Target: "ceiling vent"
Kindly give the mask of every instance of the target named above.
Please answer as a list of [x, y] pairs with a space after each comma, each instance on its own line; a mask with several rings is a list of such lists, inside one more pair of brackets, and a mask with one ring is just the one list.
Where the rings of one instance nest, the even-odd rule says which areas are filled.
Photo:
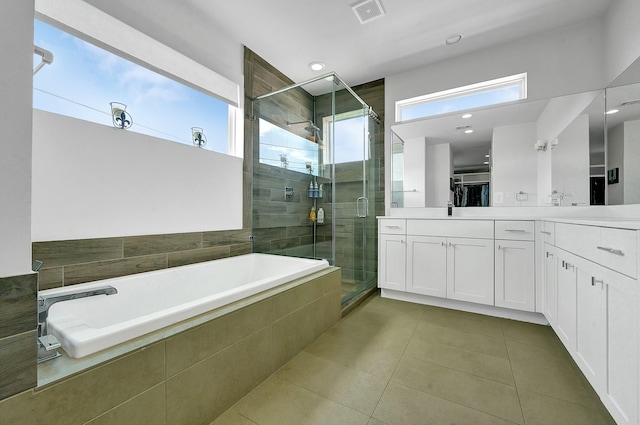
[[351, 7], [359, 20], [361, 24], [364, 24], [381, 17], [385, 14], [379, 1], [379, 0], [367, 0], [358, 3]]

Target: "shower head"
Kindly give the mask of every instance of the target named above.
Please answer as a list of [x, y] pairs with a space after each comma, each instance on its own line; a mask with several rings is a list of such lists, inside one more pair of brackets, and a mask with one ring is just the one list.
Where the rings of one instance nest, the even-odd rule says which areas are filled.
[[309, 126], [305, 127], [305, 130], [310, 132], [319, 131], [320, 131], [320, 128], [315, 125], [311, 120], [304, 120], [306, 121], [291, 122], [287, 122], [287, 125], [290, 126], [301, 124], [309, 124]]

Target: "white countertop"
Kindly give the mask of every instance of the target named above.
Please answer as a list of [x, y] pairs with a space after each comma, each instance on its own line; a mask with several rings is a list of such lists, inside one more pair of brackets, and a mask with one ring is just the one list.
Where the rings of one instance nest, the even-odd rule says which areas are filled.
[[512, 217], [506, 216], [428, 216], [420, 217], [410, 216], [406, 217], [398, 216], [378, 216], [377, 219], [400, 219], [423, 220], [512, 220], [516, 221], [533, 220], [549, 221], [559, 223], [575, 224], [636, 230], [640, 230], [640, 219], [635, 218], [613, 217], [576, 217], [570, 218], [564, 217], [560, 218], [556, 217], [534, 217], [516, 216]]

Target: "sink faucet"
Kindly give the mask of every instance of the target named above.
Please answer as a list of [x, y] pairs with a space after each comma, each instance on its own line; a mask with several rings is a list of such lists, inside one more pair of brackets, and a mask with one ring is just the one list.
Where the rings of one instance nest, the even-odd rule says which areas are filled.
[[47, 333], [47, 321], [49, 309], [52, 305], [58, 302], [82, 298], [99, 295], [112, 295], [117, 293], [117, 289], [111, 286], [105, 286], [88, 290], [56, 295], [42, 295], [38, 296], [38, 363], [61, 356], [57, 349], [60, 348], [60, 344], [56, 337]]

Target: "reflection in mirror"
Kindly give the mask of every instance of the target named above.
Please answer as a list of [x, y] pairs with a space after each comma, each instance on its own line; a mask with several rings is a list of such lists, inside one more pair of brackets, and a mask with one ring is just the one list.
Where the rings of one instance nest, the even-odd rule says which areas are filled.
[[404, 142], [398, 135], [391, 131], [392, 149], [392, 164], [391, 205], [394, 208], [400, 208], [404, 207], [404, 193], [403, 189], [404, 177]]
[[607, 178], [607, 192], [608, 204], [613, 205], [640, 203], [640, 153], [640, 58], [615, 82], [627, 84], [607, 88], [606, 93]]
[[[513, 103], [503, 106], [473, 110], [468, 114], [459, 113], [394, 125], [391, 131], [395, 138], [404, 142], [394, 144], [392, 207], [413, 206], [444, 207], [449, 198], [460, 206], [500, 206], [589, 205], [603, 202], [603, 194], [593, 195], [590, 180], [596, 176], [598, 189], [602, 188], [604, 156], [604, 107], [603, 90], [549, 99]], [[449, 177], [455, 178], [450, 197], [443, 193], [431, 198], [427, 194], [436, 184], [438, 190], [450, 189]], [[421, 202], [414, 203], [408, 202], [408, 190], [417, 190]], [[438, 161], [429, 161], [429, 153], [437, 146], [441, 147]], [[395, 169], [399, 163], [403, 165], [402, 173]], [[420, 196], [421, 184], [427, 192]], [[439, 179], [434, 178], [433, 173], [438, 173]], [[452, 158], [447, 158], [448, 151]]]

